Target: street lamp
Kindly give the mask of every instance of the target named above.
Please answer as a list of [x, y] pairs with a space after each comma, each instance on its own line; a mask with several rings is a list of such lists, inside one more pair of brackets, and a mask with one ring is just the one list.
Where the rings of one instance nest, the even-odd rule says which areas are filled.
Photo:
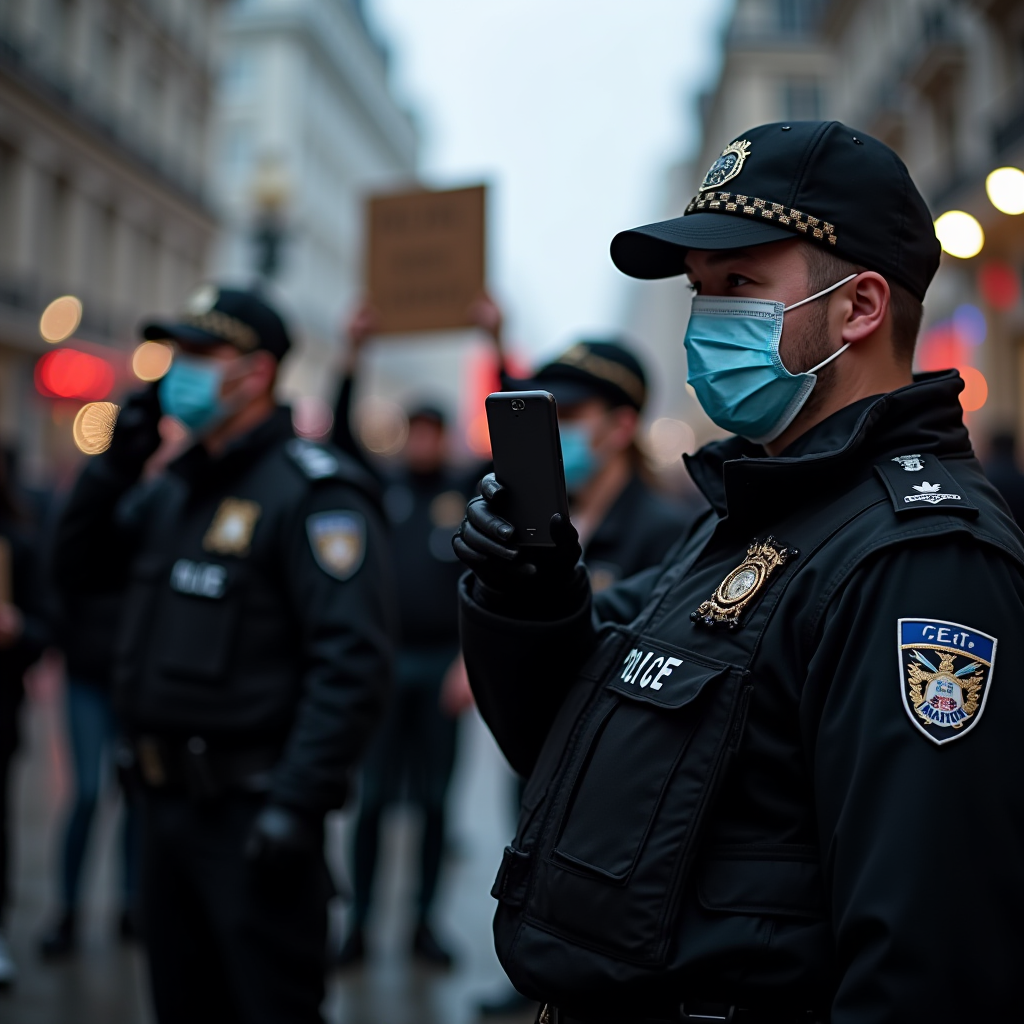
[[281, 161], [276, 155], [270, 154], [260, 158], [253, 180], [252, 195], [256, 212], [252, 239], [254, 247], [254, 260], [257, 277], [260, 283], [267, 283], [277, 276], [281, 268], [283, 244], [286, 238], [285, 211], [290, 195], [289, 183], [285, 169]]

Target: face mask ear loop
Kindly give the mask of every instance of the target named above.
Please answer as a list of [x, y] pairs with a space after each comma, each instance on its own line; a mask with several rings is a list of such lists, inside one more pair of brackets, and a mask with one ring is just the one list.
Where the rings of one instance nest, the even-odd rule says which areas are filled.
[[835, 359], [850, 347], [851, 343], [846, 343], [835, 352], [817, 365], [806, 372], [810, 374], [814, 374]]
[[858, 276], [858, 273], [853, 273], [830, 286], [804, 299], [784, 308], [783, 312], [788, 312], [817, 299], [833, 291]]

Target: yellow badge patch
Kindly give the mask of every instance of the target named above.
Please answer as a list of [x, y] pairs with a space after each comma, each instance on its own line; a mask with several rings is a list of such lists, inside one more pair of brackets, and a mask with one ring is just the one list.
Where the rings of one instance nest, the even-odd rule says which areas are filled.
[[307, 532], [314, 557], [318, 565], [329, 575], [341, 581], [346, 581], [358, 571], [364, 559], [366, 526], [364, 519], [358, 512], [345, 510], [319, 512], [307, 518]]
[[261, 514], [261, 506], [256, 502], [247, 499], [225, 498], [219, 507], [203, 539], [204, 550], [221, 554], [230, 554], [240, 556], [248, 554], [252, 536], [257, 522]]
[[690, 616], [691, 620], [709, 626], [723, 625], [735, 629], [740, 623], [744, 610], [762, 588], [774, 571], [798, 553], [795, 549], [782, 546], [769, 536], [762, 542], [754, 542], [748, 549], [746, 557], [740, 565], [729, 573], [709, 600], [703, 602]]

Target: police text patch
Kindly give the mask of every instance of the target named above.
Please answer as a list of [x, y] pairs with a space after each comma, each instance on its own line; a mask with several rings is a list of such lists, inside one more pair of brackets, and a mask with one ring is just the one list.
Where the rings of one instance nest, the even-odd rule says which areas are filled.
[[902, 699], [912, 724], [936, 745], [943, 745], [966, 734], [978, 722], [984, 709], [993, 673], [997, 639], [964, 625], [941, 620], [908, 618], [898, 620], [898, 647]]
[[188, 559], [180, 558], [174, 564], [171, 571], [170, 584], [172, 588], [180, 593], [212, 599], [220, 599], [225, 593], [227, 578], [227, 571], [225, 567], [214, 563], [198, 563]]
[[307, 520], [307, 532], [314, 557], [321, 569], [338, 580], [346, 581], [356, 573], [362, 564], [365, 552], [365, 521], [360, 513], [348, 510], [337, 510], [312, 514]]

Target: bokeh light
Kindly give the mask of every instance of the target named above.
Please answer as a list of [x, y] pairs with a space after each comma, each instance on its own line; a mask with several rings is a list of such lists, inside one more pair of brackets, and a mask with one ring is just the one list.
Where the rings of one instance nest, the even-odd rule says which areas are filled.
[[964, 211], [952, 210], [944, 213], [934, 222], [935, 233], [944, 251], [957, 258], [966, 259], [976, 256], [984, 247], [984, 233], [980, 224], [974, 217]]
[[994, 310], [1003, 311], [1013, 308], [1019, 302], [1021, 289], [1019, 275], [1013, 267], [1001, 262], [992, 261], [986, 263], [979, 269], [977, 277], [978, 288], [984, 299]]
[[491, 449], [488, 420], [485, 412], [478, 414], [471, 419], [466, 430], [466, 443], [471, 452], [478, 457], [489, 459], [492, 453]]
[[991, 172], [986, 179], [986, 190], [989, 200], [996, 209], [1006, 214], [1017, 215], [1024, 213], [1024, 171], [1014, 167], [1002, 167]]
[[39, 330], [43, 340], [54, 344], [64, 341], [76, 331], [81, 322], [83, 309], [81, 301], [74, 295], [66, 295], [57, 298], [50, 302], [42, 313], [39, 323]]
[[356, 409], [356, 417], [357, 433], [364, 446], [373, 453], [385, 456], [394, 455], [403, 447], [408, 436], [408, 421], [402, 408], [395, 403], [379, 397], [372, 396], [363, 400]]
[[985, 376], [977, 369], [970, 366], [960, 366], [959, 371], [965, 383], [964, 391], [959, 396], [963, 409], [968, 412], [976, 411], [985, 405], [988, 395], [988, 386]]
[[117, 405], [111, 402], [91, 402], [84, 405], [76, 415], [72, 428], [72, 434], [75, 445], [86, 455], [96, 455], [106, 451], [110, 444], [119, 409]]
[[971, 350], [955, 326], [951, 321], [944, 321], [935, 325], [923, 334], [917, 349], [916, 359], [919, 369], [926, 372], [955, 368], [971, 362]]
[[650, 456], [657, 466], [663, 468], [677, 463], [684, 453], [691, 453], [697, 444], [693, 429], [684, 421], [667, 417], [654, 420], [649, 429], [647, 439], [647, 448]]
[[971, 304], [963, 304], [954, 311], [952, 319], [953, 326], [960, 337], [970, 345], [975, 346], [982, 344], [987, 336], [987, 323], [984, 313], [978, 307]]
[[110, 363], [100, 357], [73, 349], [67, 348], [46, 353], [37, 361], [35, 369], [35, 382], [38, 391], [46, 397], [77, 399], [96, 401], [107, 397], [113, 388], [115, 381], [114, 371]]
[[330, 432], [333, 426], [334, 418], [331, 408], [323, 399], [315, 396], [302, 396], [294, 402], [292, 408], [292, 418], [294, 429], [299, 436], [312, 440], [324, 439]]
[[169, 345], [156, 341], [146, 341], [136, 347], [132, 355], [131, 366], [133, 373], [142, 381], [151, 382], [161, 379], [168, 371], [173, 361], [173, 349]]

